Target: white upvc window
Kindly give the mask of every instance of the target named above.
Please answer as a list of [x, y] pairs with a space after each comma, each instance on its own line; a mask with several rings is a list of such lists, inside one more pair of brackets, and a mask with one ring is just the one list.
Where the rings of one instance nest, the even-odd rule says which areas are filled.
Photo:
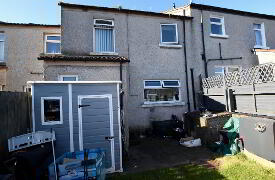
[[94, 23], [93, 40], [93, 46], [94, 52], [99, 53], [111, 53], [109, 54], [115, 53], [115, 40], [114, 21], [112, 20], [98, 19], [94, 19]]
[[236, 72], [234, 71], [239, 71], [242, 69], [238, 66], [216, 66], [215, 69], [215, 75], [222, 75], [222, 76], [226, 74], [227, 73]]
[[180, 84], [179, 80], [144, 80], [144, 104], [150, 104], [169, 103], [175, 103], [180, 102], [180, 92], [179, 87], [180, 89]]
[[58, 78], [59, 81], [78, 81], [78, 75], [59, 75]]
[[4, 33], [0, 33], [0, 62], [4, 61], [4, 53], [5, 39], [5, 34]]
[[177, 24], [161, 24], [160, 27], [160, 35], [161, 33], [160, 41], [161, 39], [161, 44], [178, 44], [178, 35]]
[[60, 54], [61, 52], [61, 38], [60, 34], [46, 34], [44, 38], [45, 39], [44, 42], [44, 53], [47, 54]]
[[226, 34], [225, 30], [224, 17], [212, 16], [210, 16], [210, 18], [211, 32], [210, 36], [219, 37], [229, 37]]
[[253, 26], [253, 28], [255, 36], [255, 44], [254, 48], [267, 48], [266, 45], [266, 41], [265, 32], [264, 23], [258, 24], [254, 23]]
[[42, 125], [50, 125], [63, 124], [63, 118], [62, 101], [62, 97], [41, 97], [41, 117]]

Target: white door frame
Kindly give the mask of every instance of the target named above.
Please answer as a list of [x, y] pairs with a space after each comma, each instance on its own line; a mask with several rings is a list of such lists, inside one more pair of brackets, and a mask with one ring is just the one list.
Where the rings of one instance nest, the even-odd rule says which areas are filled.
[[[108, 98], [109, 102], [109, 106], [110, 122], [110, 136], [114, 136], [113, 125], [113, 107], [112, 98], [112, 94], [105, 94], [103, 95], [79, 95], [78, 98], [78, 105], [81, 105], [83, 99], [101, 98]], [[79, 148], [81, 152], [83, 149], [83, 136], [82, 119], [82, 108], [78, 108], [79, 129]], [[114, 139], [112, 139], [110, 140], [111, 150], [111, 168], [107, 169], [107, 172], [114, 172], [115, 170], [115, 164], [114, 147]]]

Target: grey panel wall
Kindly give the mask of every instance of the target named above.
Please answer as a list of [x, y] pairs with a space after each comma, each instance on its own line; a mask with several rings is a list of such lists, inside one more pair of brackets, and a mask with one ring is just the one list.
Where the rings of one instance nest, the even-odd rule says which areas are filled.
[[[63, 154], [65, 152], [69, 152], [70, 150], [70, 141], [69, 137], [70, 133], [69, 128], [69, 110], [68, 85], [66, 84], [34, 84], [34, 102], [35, 124], [35, 130], [38, 131], [51, 131], [52, 128], [55, 132], [56, 136], [56, 155], [59, 156]], [[41, 97], [59, 97], [61, 96], [62, 98], [63, 122], [63, 124], [53, 125], [42, 125], [41, 114]]]
[[[246, 150], [268, 160], [273, 161], [275, 161], [275, 121], [274, 119], [270, 119], [259, 117], [242, 117], [244, 118], [240, 118], [240, 134], [244, 139], [244, 146]], [[264, 125], [266, 129], [262, 132], [257, 131], [255, 128], [256, 128], [258, 124]]]

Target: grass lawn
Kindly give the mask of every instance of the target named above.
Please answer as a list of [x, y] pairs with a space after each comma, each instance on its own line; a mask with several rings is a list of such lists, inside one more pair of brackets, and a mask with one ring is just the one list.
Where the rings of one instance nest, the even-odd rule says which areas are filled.
[[115, 175], [107, 179], [116, 180], [186, 180], [213, 180], [217, 179], [240, 180], [275, 180], [275, 169], [268, 169], [263, 167], [255, 162], [250, 160], [244, 155], [241, 153], [234, 156], [221, 157], [209, 162], [211, 164], [219, 165], [215, 168], [208, 168], [204, 166], [194, 165], [187, 165], [170, 168], [159, 169], [140, 173], [128, 174]]

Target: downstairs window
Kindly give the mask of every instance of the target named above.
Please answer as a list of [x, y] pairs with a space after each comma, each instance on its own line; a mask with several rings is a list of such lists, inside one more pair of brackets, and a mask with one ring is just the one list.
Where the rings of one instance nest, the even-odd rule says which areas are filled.
[[145, 104], [160, 103], [173, 103], [178, 102], [180, 101], [180, 97], [179, 92], [180, 82], [177, 80], [145, 80], [144, 83], [144, 102]]

